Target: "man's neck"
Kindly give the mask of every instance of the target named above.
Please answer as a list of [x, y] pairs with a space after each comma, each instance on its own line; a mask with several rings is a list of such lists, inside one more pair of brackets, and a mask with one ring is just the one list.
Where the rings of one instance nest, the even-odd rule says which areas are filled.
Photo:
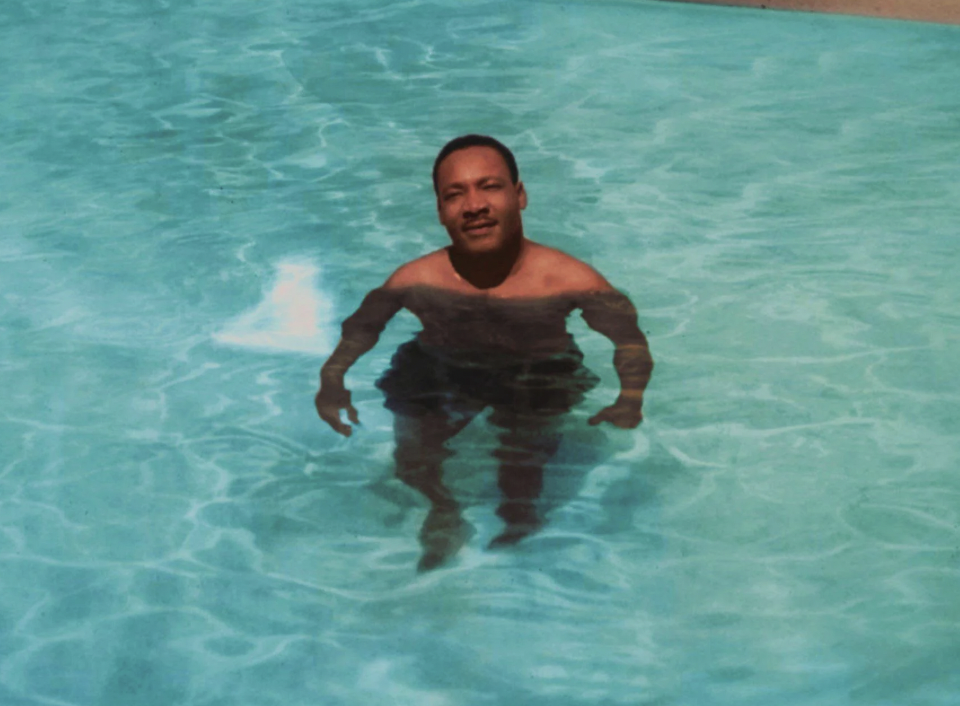
[[520, 269], [527, 246], [526, 240], [522, 236], [499, 251], [481, 254], [466, 254], [456, 250], [453, 246], [446, 248], [450, 261], [456, 275], [478, 289], [491, 289], [500, 285]]

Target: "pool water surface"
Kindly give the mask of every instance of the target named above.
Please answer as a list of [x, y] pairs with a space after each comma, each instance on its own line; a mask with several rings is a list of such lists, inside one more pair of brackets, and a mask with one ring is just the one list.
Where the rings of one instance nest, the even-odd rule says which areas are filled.
[[[11, 706], [590, 705], [750, 706], [791, 705], [947, 706], [960, 703], [960, 410], [957, 234], [960, 220], [960, 27], [644, 2], [268, 1], [67, 3], [9, 0], [0, 7], [0, 151], [0, 386], [0, 703]], [[514, 149], [529, 196], [525, 233], [591, 263], [635, 302], [657, 362], [641, 428], [590, 428], [585, 420], [617, 395], [611, 345], [574, 316], [569, 325], [601, 383], [575, 411], [542, 493], [548, 526], [509, 551], [484, 549], [500, 528], [491, 425], [481, 418], [457, 438], [447, 477], [476, 533], [449, 567], [415, 572], [426, 502], [393, 476], [391, 419], [373, 382], [418, 325], [402, 314], [347, 377], [363, 425], [347, 440], [322, 425], [312, 407], [319, 367], [337, 340], [339, 323], [400, 264], [445, 244], [428, 175], [443, 142], [467, 131], [493, 134]]]

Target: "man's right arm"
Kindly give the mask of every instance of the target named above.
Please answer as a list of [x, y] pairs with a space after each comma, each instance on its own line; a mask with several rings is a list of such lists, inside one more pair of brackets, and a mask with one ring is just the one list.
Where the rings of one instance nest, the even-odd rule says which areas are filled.
[[351, 422], [358, 423], [357, 413], [350, 401], [350, 393], [345, 387], [344, 381], [347, 370], [365, 353], [374, 347], [387, 323], [403, 306], [400, 290], [392, 287], [381, 287], [370, 292], [364, 299], [357, 311], [343, 322], [342, 329], [342, 338], [334, 351], [321, 369], [320, 381], [322, 385], [314, 400], [319, 416], [337, 432], [349, 437], [352, 428], [340, 420], [340, 409], [346, 409]]
[[345, 373], [362, 355], [374, 347], [386, 325], [402, 307], [402, 299], [397, 289], [379, 288], [369, 292], [356, 312], [343, 322], [341, 341], [321, 369], [321, 384], [343, 385]]

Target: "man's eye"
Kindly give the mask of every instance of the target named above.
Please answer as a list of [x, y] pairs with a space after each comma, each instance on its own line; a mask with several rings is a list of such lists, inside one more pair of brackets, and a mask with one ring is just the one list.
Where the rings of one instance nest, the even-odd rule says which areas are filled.
[[489, 190], [497, 190], [501, 188], [501, 184], [491, 183], [493, 184], [488, 184], [483, 187], [484, 189]]

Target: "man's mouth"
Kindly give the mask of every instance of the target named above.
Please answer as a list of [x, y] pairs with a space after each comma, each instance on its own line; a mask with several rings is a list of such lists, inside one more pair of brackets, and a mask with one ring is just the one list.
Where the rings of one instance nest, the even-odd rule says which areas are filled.
[[496, 225], [496, 221], [478, 221], [467, 225], [463, 227], [464, 232], [473, 235], [480, 235], [485, 234], [491, 230]]

